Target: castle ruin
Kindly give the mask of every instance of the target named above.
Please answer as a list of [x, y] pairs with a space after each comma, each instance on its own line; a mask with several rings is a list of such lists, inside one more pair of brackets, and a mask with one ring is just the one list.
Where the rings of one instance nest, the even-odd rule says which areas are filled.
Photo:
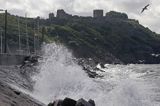
[[66, 13], [63, 9], [59, 9], [58, 11], [57, 9], [57, 16], [55, 17], [60, 18], [69, 18], [73, 16], [71, 15]]
[[93, 10], [93, 17], [96, 18], [103, 17], [103, 10], [99, 9], [95, 10]]
[[[93, 18], [104, 18], [102, 17], [109, 18], [115, 18], [124, 19], [128, 19], [128, 18], [127, 14], [118, 12], [112, 11], [106, 13], [104, 17], [103, 12], [105, 12], [101, 9], [97, 9], [93, 10]], [[80, 18], [84, 16], [79, 16], [75, 15], [73, 16], [70, 14], [66, 13], [63, 9], [59, 9], [58, 11], [57, 9], [57, 13], [56, 18], [63, 19], [76, 18]], [[51, 20], [55, 18], [54, 13], [49, 13], [49, 19]]]
[[49, 18], [51, 21], [54, 17], [54, 13], [49, 13]]

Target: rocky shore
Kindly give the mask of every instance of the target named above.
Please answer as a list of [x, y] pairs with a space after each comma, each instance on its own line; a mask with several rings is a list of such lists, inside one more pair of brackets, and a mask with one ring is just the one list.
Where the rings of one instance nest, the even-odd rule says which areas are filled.
[[48, 106], [95, 106], [95, 104], [94, 100], [91, 100], [91, 99], [87, 101], [82, 98], [76, 101], [76, 100], [70, 98], [66, 98], [63, 100], [56, 100], [52, 103], [49, 103]]

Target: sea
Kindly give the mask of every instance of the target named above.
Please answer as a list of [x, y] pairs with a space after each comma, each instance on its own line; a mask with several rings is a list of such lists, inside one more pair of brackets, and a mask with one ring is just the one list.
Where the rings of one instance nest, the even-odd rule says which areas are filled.
[[[105, 64], [105, 68], [101, 68], [98, 63], [96, 67], [102, 71], [91, 70], [104, 77], [89, 78], [87, 74], [82, 68], [82, 66], [79, 66], [75, 60], [76, 60], [71, 51], [64, 46], [60, 44], [51, 43], [53, 44], [47, 44], [42, 47], [42, 57], [39, 61], [39, 63], [36, 67], [37, 73], [31, 76], [30, 79], [33, 84], [33, 90], [27, 91], [22, 88], [17, 87], [17, 88], [26, 93], [27, 93], [33, 97], [46, 104], [55, 100], [59, 99], [63, 99], [67, 97], [77, 100], [83, 97], [85, 100], [94, 99], [96, 106], [160, 106], [160, 64], [135, 64], [121, 65]], [[23, 79], [23, 77], [19, 77], [19, 74], [16, 74], [17, 78], [16, 77], [17, 83], [19, 82], [18, 78]], [[17, 84], [12, 83], [12, 87], [13, 85], [16, 89]], [[24, 85], [21, 83], [29, 84], [24, 81], [19, 84]], [[1, 78], [3, 73], [1, 71]], [[15, 80], [13, 78], [8, 80]]]

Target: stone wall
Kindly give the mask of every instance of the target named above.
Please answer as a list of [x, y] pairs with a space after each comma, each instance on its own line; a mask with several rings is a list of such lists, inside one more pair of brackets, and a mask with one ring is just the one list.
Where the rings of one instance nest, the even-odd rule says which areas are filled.
[[22, 64], [23, 60], [24, 62], [25, 55], [18, 55], [4, 54], [0, 54], [0, 65], [18, 65]]
[[54, 13], [49, 13], [49, 18], [50, 20], [54, 19], [55, 15], [54, 17]]
[[103, 17], [103, 10], [94, 10], [93, 12], [93, 16], [94, 18]]
[[73, 16], [71, 15], [66, 13], [63, 9], [59, 9], [58, 11], [57, 9], [57, 16], [55, 17], [60, 18], [69, 18]]

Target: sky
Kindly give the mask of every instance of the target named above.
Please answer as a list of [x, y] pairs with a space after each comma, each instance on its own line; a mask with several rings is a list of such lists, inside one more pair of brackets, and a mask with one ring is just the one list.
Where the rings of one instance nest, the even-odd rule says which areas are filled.
[[[159, 23], [160, 17], [160, 0], [0, 0], [0, 8], [5, 9], [6, 9], [12, 14], [23, 16], [27, 13], [27, 16], [30, 17], [35, 17], [39, 16], [43, 18], [47, 18], [48, 17], [48, 13], [52, 12], [56, 14], [56, 10], [59, 9], [64, 9], [67, 13], [75, 15], [86, 16], [92, 16], [93, 12], [93, 9], [103, 9], [104, 11], [104, 16], [105, 14], [105, 13], [113, 10], [114, 11], [123, 12], [128, 14], [129, 18], [139, 20], [140, 24], [144, 25], [144, 26], [149, 28], [153, 31], [159, 33], [160, 33], [160, 21]], [[150, 4], [150, 7], [149, 5], [148, 10], [141, 14], [141, 11], [144, 6], [148, 4]]]

